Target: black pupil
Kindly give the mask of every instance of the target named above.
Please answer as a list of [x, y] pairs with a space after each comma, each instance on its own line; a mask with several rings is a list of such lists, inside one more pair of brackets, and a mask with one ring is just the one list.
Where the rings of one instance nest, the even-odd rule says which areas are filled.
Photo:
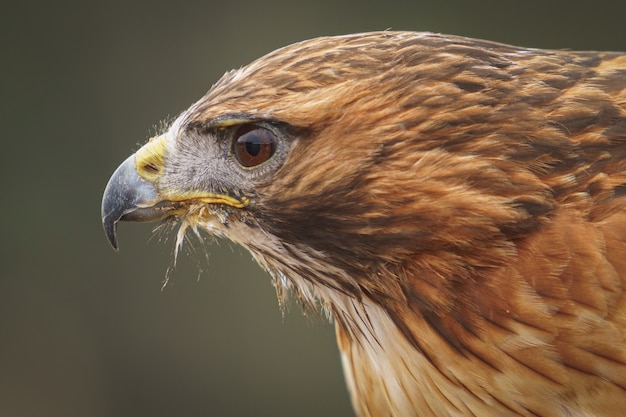
[[235, 156], [239, 163], [245, 167], [253, 167], [261, 164], [270, 159], [275, 152], [277, 144], [277, 140], [273, 132], [264, 128], [253, 125], [244, 125], [237, 130], [236, 138], [233, 149]]
[[245, 146], [247, 153], [248, 153], [252, 156], [258, 156], [261, 150], [262, 145], [260, 141], [258, 136], [253, 136], [255, 137], [249, 138], [252, 140], [246, 140], [245, 142]]

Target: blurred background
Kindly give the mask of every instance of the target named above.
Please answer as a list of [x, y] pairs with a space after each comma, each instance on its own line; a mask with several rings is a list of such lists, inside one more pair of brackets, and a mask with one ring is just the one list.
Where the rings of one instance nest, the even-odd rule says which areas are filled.
[[108, 245], [100, 225], [100, 197], [111, 172], [158, 128], [160, 121], [175, 116], [198, 98], [227, 70], [236, 68], [280, 46], [311, 37], [374, 30], [425, 30], [483, 38], [530, 47], [615, 50], [626, 50], [625, 2], [484, 1], [347, 1], [343, 0], [279, 1], [63, 1], [34, 1], [0, 5], [2, 55], [0, 59], [2, 162], [0, 166], [1, 245], [0, 306], [0, 417], [271, 416], [353, 416], [341, 369], [332, 326], [317, 317], [304, 317], [296, 304], [282, 317], [270, 280], [244, 251], [223, 241], [209, 247], [209, 257], [182, 256], [167, 285], [162, 286], [172, 261], [173, 240], [152, 237], [152, 225], [122, 224], [119, 230], [121, 253], [115, 253]]

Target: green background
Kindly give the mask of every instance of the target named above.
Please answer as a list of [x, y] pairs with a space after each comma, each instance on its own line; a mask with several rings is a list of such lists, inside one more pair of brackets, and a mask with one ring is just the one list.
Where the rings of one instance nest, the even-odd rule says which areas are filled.
[[167, 268], [171, 265], [173, 241], [160, 234], [152, 238], [152, 225], [122, 224], [119, 231], [121, 253], [111, 251], [100, 226], [100, 198], [108, 178], [118, 164], [147, 139], [163, 119], [174, 116], [200, 97], [221, 74], [283, 45], [315, 36], [384, 29], [434, 31], [482, 38], [531, 47], [585, 49], [626, 50], [625, 2], [518, 2], [419, 1], [351, 2], [337, 0], [300, 2], [291, 1], [117, 2], [29, 2], [0, 8], [2, 54], [0, 58], [2, 162], [0, 166], [1, 277], [0, 282], [0, 417], [77, 416], [127, 417], [146, 416], [353, 416], [344, 384], [332, 327], [317, 317], [304, 317], [294, 304], [283, 319], [270, 281], [243, 250], [223, 241], [209, 247], [209, 263], [200, 255], [183, 256], [168, 285], [162, 288]]

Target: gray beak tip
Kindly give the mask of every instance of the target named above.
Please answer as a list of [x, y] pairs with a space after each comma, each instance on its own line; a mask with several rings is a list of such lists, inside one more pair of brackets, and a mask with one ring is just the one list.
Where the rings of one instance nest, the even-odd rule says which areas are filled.
[[117, 236], [117, 223], [123, 215], [123, 204], [120, 204], [119, 188], [117, 187], [116, 174], [114, 174], [107, 185], [103, 196], [101, 212], [102, 216], [102, 224], [107, 239], [115, 251], [119, 251]]
[[116, 170], [111, 177], [105, 189], [101, 206], [102, 223], [106, 237], [115, 251], [118, 251], [117, 228], [117, 223], [121, 221], [144, 222], [156, 221], [165, 218], [176, 207], [176, 203], [161, 199], [154, 184], [139, 176], [135, 166], [135, 153], [124, 161]]
[[105, 219], [103, 219], [103, 225], [106, 236], [113, 249], [117, 252], [119, 252], [119, 248], [118, 243], [116, 231], [117, 226], [117, 222], [109, 222]]
[[133, 154], [124, 161], [112, 175], [105, 189], [102, 201], [101, 213], [102, 217], [102, 223], [106, 237], [115, 251], [119, 250], [116, 230], [118, 221], [122, 220], [135, 221], [149, 221], [158, 219], [162, 212], [158, 212], [151, 208], [159, 202], [154, 186], [140, 177], [135, 168], [135, 155]]

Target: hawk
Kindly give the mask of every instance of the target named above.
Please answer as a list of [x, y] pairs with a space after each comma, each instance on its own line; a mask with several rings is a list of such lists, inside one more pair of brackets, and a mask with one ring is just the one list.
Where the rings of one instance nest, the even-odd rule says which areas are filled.
[[282, 297], [289, 292], [311, 306], [318, 302], [334, 321], [346, 379], [358, 416], [543, 416], [626, 416], [626, 54], [528, 49], [479, 40], [428, 33], [386, 31], [313, 39], [279, 49], [240, 69], [227, 73], [198, 101], [176, 119], [164, 133], [151, 139], [115, 171], [103, 195], [102, 218], [108, 240], [117, 248], [116, 222], [162, 220], [180, 224], [179, 238], [187, 230], [200, 228], [244, 246], [271, 276]]

